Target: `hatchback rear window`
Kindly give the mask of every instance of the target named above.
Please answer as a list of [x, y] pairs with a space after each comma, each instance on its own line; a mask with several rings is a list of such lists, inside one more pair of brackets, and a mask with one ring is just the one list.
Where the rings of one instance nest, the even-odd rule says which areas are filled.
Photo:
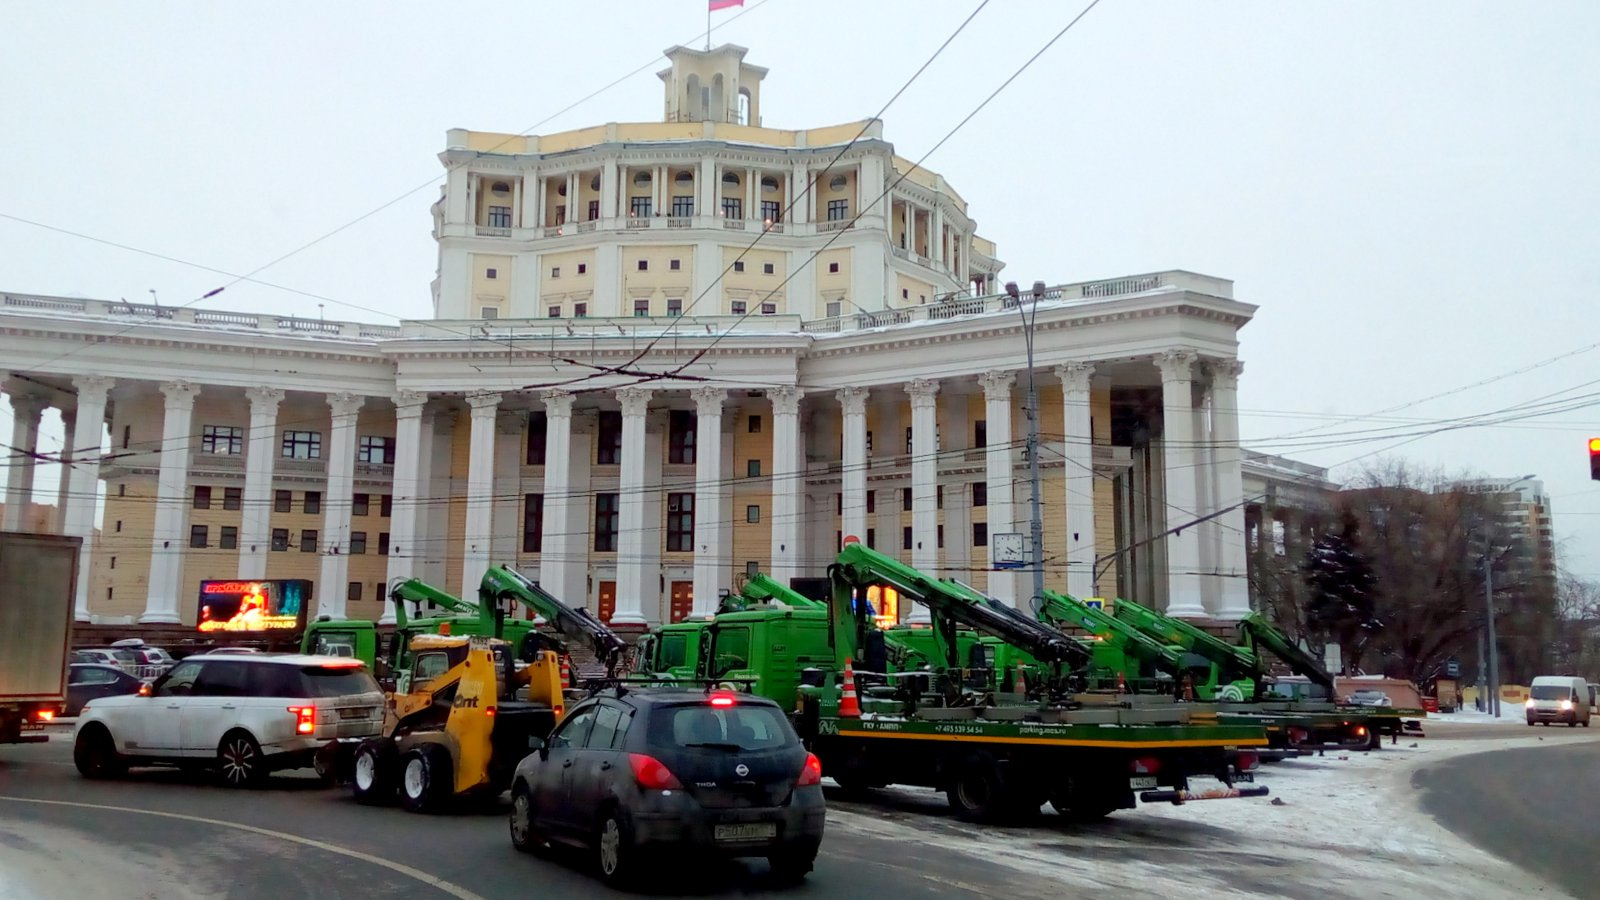
[[1540, 700], [1561, 700], [1570, 699], [1573, 692], [1570, 687], [1558, 685], [1534, 685], [1531, 690], [1532, 699]]
[[301, 670], [307, 689], [306, 696], [314, 698], [328, 698], [365, 693], [374, 693], [382, 691], [375, 679], [365, 668], [347, 667], [307, 666]]
[[658, 707], [651, 714], [648, 739], [651, 746], [687, 748], [707, 747], [753, 751], [782, 748], [798, 740], [779, 709], [762, 704], [738, 705], [718, 708], [705, 704]]

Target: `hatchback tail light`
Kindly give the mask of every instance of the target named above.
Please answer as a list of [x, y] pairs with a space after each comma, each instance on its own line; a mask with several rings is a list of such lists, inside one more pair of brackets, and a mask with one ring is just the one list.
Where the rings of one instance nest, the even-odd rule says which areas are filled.
[[797, 787], [815, 786], [821, 784], [822, 768], [820, 760], [815, 754], [808, 753], [796, 784]]
[[309, 735], [315, 732], [316, 706], [298, 706], [287, 708], [290, 713], [295, 714], [297, 718], [295, 732], [301, 735]]
[[646, 754], [629, 753], [629, 762], [639, 787], [651, 790], [663, 790], [682, 789], [682, 785], [673, 773], [660, 761]]

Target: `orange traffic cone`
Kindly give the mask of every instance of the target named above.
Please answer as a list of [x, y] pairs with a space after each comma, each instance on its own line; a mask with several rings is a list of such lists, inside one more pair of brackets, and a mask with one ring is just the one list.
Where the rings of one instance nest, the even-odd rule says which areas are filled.
[[561, 683], [564, 688], [569, 688], [573, 686], [572, 681], [572, 675], [570, 663], [570, 657], [566, 655], [562, 655], [560, 659], [560, 677]]
[[1015, 683], [1015, 693], [1026, 693], [1027, 687], [1025, 676], [1025, 670], [1023, 662], [1019, 661], [1016, 668]]
[[842, 718], [847, 717], [858, 718], [862, 715], [857, 695], [851, 659], [847, 658], [844, 669], [842, 691], [838, 715]]
[[1127, 685], [1125, 680], [1124, 673], [1118, 671], [1116, 683], [1118, 693], [1128, 693]]

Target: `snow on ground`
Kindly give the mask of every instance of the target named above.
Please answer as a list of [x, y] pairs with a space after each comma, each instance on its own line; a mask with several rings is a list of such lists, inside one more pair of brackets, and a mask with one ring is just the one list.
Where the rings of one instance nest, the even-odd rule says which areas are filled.
[[[1508, 703], [1502, 706], [1502, 715], [1498, 718], [1488, 714], [1474, 710], [1464, 710], [1447, 714], [1430, 714], [1424, 722], [1425, 729], [1438, 725], [1466, 724], [1483, 725], [1513, 725], [1528, 728], [1523, 706]], [[1550, 726], [1564, 728], [1567, 726]]]
[[1272, 789], [1272, 798], [1196, 802], [1182, 806], [1152, 805], [1118, 812], [1100, 823], [1073, 826], [1048, 813], [1038, 824], [1026, 827], [978, 827], [952, 817], [941, 793], [897, 786], [880, 792], [873, 803], [830, 803], [828, 828], [866, 833], [978, 856], [1028, 873], [1059, 879], [1064, 889], [1103, 889], [1140, 897], [1288, 897], [1292, 898], [1449, 896], [1453, 898], [1564, 897], [1564, 892], [1468, 844], [1418, 810], [1410, 777], [1419, 767], [1457, 755], [1584, 739], [1583, 733], [1542, 734], [1445, 741], [1405, 740], [1374, 753], [1333, 753], [1262, 766], [1257, 781]]

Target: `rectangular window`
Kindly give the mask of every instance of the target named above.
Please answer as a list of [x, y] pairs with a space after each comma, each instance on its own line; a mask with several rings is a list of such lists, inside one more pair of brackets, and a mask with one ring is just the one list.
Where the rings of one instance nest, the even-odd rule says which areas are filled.
[[208, 544], [208, 526], [202, 525], [192, 525], [189, 546], [192, 548], [205, 548]]
[[974, 420], [973, 427], [973, 444], [974, 448], [983, 448], [987, 446], [987, 421], [984, 419]]
[[748, 577], [754, 577], [760, 573], [760, 568], [759, 561], [747, 561], [745, 568], [745, 572]]
[[983, 507], [987, 505], [987, 482], [975, 482], [971, 484], [972, 507]]
[[677, 259], [669, 259], [669, 270], [674, 271], [680, 271], [681, 267], [681, 260]]
[[497, 268], [485, 268], [485, 278], [489, 280], [497, 280]]
[[378, 555], [388, 556], [390, 550], [390, 533], [386, 532], [379, 533], [378, 548]]
[[320, 432], [312, 431], [299, 431], [292, 430], [283, 432], [282, 445], [282, 456], [293, 459], [321, 459], [321, 452], [322, 436]]
[[116, 520], [114, 530], [116, 533], [120, 533], [122, 530], [122, 520]]
[[869, 549], [876, 549], [876, 528], [867, 528], [866, 542]]
[[835, 318], [841, 316], [841, 303], [838, 301], [830, 301], [825, 304], [825, 318]]
[[826, 215], [828, 221], [839, 221], [849, 218], [849, 201], [846, 199], [828, 200]]
[[913, 453], [913, 449], [914, 445], [913, 440], [913, 429], [910, 427], [906, 427], [905, 432], [905, 453], [909, 454]]
[[598, 493], [596, 497], [595, 530], [594, 551], [599, 552], [615, 552], [619, 527], [619, 495], [615, 493]]
[[494, 306], [483, 306], [480, 310], [481, 319], [497, 319], [499, 310]]
[[526, 465], [545, 466], [546, 460], [548, 425], [548, 417], [545, 411], [530, 412], [527, 433]]
[[667, 499], [667, 551], [672, 552], [692, 552], [694, 536], [694, 493], [669, 493]]
[[936, 485], [936, 509], [943, 509], [943, 502], [944, 492], [943, 485]]
[[561, 318], [562, 309], [560, 305], [550, 305], [547, 310], [547, 318]]
[[117, 557], [113, 556], [109, 560], [109, 568], [113, 570], [116, 568]]
[[271, 551], [287, 551], [289, 542], [289, 530], [285, 528], [274, 528], [271, 533]]
[[319, 514], [321, 511], [321, 503], [322, 495], [320, 491], [306, 491], [304, 495], [303, 508], [303, 512], [307, 514]]
[[944, 527], [943, 523], [936, 526], [936, 547], [942, 549], [944, 546]]
[[575, 318], [586, 318], [588, 310], [588, 302], [575, 302], [573, 310]]
[[902, 538], [903, 550], [913, 550], [913, 545], [912, 528], [906, 525], [902, 530]]
[[680, 218], [689, 217], [694, 215], [694, 197], [691, 195], [674, 195], [672, 199], [671, 216]]
[[667, 299], [666, 304], [666, 312], [669, 317], [676, 317], [682, 315], [682, 298], [672, 297]]
[[556, 279], [560, 278], [560, 271], [561, 271], [559, 267], [552, 267], [550, 276], [552, 279]]
[[761, 460], [757, 459], [749, 459], [747, 462], [747, 477], [761, 477]]
[[649, 299], [635, 299], [634, 304], [633, 313], [634, 317], [650, 317]]
[[126, 483], [119, 483], [117, 487], [117, 497], [126, 497]]
[[292, 512], [292, 491], [286, 490], [275, 490], [274, 512], [281, 513], [288, 513]]
[[359, 439], [357, 460], [362, 463], [392, 465], [395, 459], [396, 438], [387, 436], [362, 435]]
[[356, 493], [352, 495], [352, 516], [365, 516], [369, 515], [370, 501], [370, 494], [366, 493]]
[[638, 271], [648, 271], [649, 267], [649, 261], [646, 259], [639, 259], [636, 267]]
[[672, 464], [694, 464], [696, 460], [697, 417], [693, 411], [673, 410], [669, 412], [669, 453], [668, 462]]
[[586, 274], [587, 270], [587, 263], [578, 263], [577, 266], [577, 273], [581, 275]]
[[751, 434], [757, 434], [762, 433], [762, 417], [759, 415], [749, 415], [747, 423], [747, 432]]
[[202, 453], [236, 455], [242, 453], [244, 434], [244, 428], [236, 426], [224, 426], [204, 425], [202, 432]]
[[736, 315], [744, 315], [747, 311], [747, 303], [743, 300], [734, 300], [730, 302], [730, 313]]
[[299, 550], [302, 552], [309, 553], [314, 553], [318, 552], [318, 544], [319, 532], [314, 529], [304, 529], [301, 533]]
[[742, 198], [724, 197], [721, 202], [723, 216], [730, 219], [743, 219], [742, 206]]
[[744, 263], [740, 260], [735, 260], [732, 265], [732, 271], [736, 273], [740, 273], [744, 272]]
[[836, 514], [842, 515], [843, 510], [843, 497], [842, 493], [835, 493], [836, 503]]
[[600, 218], [600, 201], [596, 200], [588, 201], [587, 210], [587, 216], [585, 220], [592, 221]]
[[839, 264], [836, 262], [830, 262], [828, 270], [830, 274], [835, 274], [839, 272]]
[[747, 505], [746, 516], [747, 514], [747, 523], [759, 523], [761, 519], [761, 509], [759, 505]]
[[242, 488], [224, 488], [223, 510], [240, 510], [242, 506]]
[[620, 412], [601, 410], [597, 417], [597, 435], [598, 441], [596, 465], [619, 465], [621, 460], [622, 436], [622, 417]]
[[866, 513], [871, 514], [876, 512], [876, 490], [868, 490], [866, 494]]
[[652, 198], [648, 197], [634, 197], [630, 199], [630, 213], [632, 217], [641, 218], [647, 218], [651, 216], [651, 208]]
[[775, 274], [774, 263], [763, 263], [763, 274], [769, 274], [767, 275]]
[[350, 535], [350, 539], [348, 551], [349, 555], [365, 555], [367, 551], [367, 533], [364, 531], [352, 531]]
[[211, 505], [211, 488], [208, 486], [196, 485], [193, 489], [192, 507], [195, 509], [209, 509]]
[[121, 449], [129, 449], [131, 437], [131, 426], [124, 425], [121, 441]]
[[220, 527], [219, 544], [220, 549], [237, 549], [238, 539], [238, 528], [234, 526], [224, 526]]
[[770, 223], [776, 223], [781, 221], [781, 216], [782, 208], [780, 203], [776, 201], [762, 201], [760, 205], [762, 219]]
[[510, 228], [512, 220], [510, 206], [490, 206], [488, 210], [488, 227], [503, 228]]
[[567, 220], [567, 206], [563, 204], [555, 207], [555, 224], [559, 226], [565, 224]]
[[770, 302], [765, 302], [761, 304], [761, 315], [773, 315], [777, 313], [776, 303]]
[[380, 516], [385, 517], [390, 517], [392, 513], [393, 494], [383, 494], [380, 506]]
[[912, 488], [901, 488], [902, 500], [902, 511], [911, 511], [913, 508]]
[[527, 553], [542, 553], [543, 494], [526, 494], [525, 498], [522, 552]]

